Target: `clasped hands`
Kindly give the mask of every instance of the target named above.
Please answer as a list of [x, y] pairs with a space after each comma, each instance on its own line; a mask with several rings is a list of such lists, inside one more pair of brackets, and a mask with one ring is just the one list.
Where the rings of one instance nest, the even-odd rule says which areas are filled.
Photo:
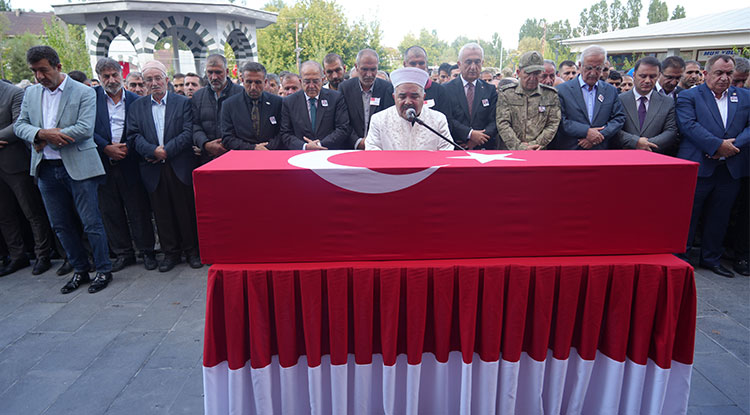
[[48, 143], [60, 147], [76, 142], [75, 139], [66, 134], [62, 133], [60, 128], [52, 128], [50, 129], [40, 129], [37, 134], [37, 139], [34, 143], [34, 148], [37, 152], [41, 152]]
[[593, 127], [588, 129], [587, 132], [586, 137], [578, 140], [578, 145], [585, 149], [590, 149], [604, 141], [604, 136], [599, 132], [605, 127]]

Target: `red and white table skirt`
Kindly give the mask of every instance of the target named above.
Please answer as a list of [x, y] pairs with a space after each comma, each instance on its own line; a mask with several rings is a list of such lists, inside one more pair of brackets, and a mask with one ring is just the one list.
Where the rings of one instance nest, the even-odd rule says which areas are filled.
[[204, 355], [205, 410], [207, 414], [591, 414], [681, 414], [687, 411], [695, 332], [696, 294], [692, 267], [670, 255], [553, 258], [519, 258], [435, 261], [214, 265], [209, 273]]

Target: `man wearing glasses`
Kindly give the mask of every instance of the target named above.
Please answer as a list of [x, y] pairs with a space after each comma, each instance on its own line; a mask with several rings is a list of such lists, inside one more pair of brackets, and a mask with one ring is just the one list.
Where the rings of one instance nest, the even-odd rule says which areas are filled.
[[609, 145], [609, 140], [621, 130], [625, 120], [624, 110], [618, 98], [618, 93], [615, 88], [600, 79], [607, 57], [606, 50], [600, 46], [592, 45], [583, 50], [578, 64], [581, 69], [581, 74], [557, 87], [561, 110], [561, 121], [559, 130], [555, 138], [549, 146], [550, 149], [571, 150], [607, 149]]
[[317, 61], [307, 61], [302, 64], [300, 69], [303, 89], [292, 94], [285, 98], [282, 107], [282, 116], [280, 132], [282, 140], [288, 150], [313, 150], [342, 149], [346, 148], [349, 141], [349, 118], [346, 104], [340, 92], [322, 88], [324, 76], [322, 67]]
[[662, 71], [658, 82], [656, 86], [658, 92], [675, 100], [676, 103], [678, 93], [684, 89], [678, 86], [686, 67], [684, 60], [678, 56], [670, 56], [662, 61]]

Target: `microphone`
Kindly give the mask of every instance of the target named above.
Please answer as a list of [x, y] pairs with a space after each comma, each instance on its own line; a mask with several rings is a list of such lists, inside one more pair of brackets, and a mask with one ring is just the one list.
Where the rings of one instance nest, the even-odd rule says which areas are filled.
[[413, 126], [417, 118], [417, 116], [416, 112], [414, 108], [408, 108], [406, 111], [405, 115], [406, 115], [408, 121], [411, 122], [411, 123]]
[[464, 149], [453, 141], [444, 136], [440, 133], [425, 123], [420, 119], [418, 117], [414, 108], [408, 108], [405, 113], [407, 118], [412, 124], [412, 126], [415, 122], [423, 126], [447, 142], [454, 146], [454, 148], [464, 150]]

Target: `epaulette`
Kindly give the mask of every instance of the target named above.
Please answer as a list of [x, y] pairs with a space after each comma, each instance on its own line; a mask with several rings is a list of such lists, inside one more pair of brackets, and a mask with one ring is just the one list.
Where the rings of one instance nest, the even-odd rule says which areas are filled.
[[551, 90], [556, 92], [554, 93], [557, 93], [557, 89], [554, 87], [543, 84], [539, 83], [541, 84], [539, 84], [542, 89], [546, 89]]

